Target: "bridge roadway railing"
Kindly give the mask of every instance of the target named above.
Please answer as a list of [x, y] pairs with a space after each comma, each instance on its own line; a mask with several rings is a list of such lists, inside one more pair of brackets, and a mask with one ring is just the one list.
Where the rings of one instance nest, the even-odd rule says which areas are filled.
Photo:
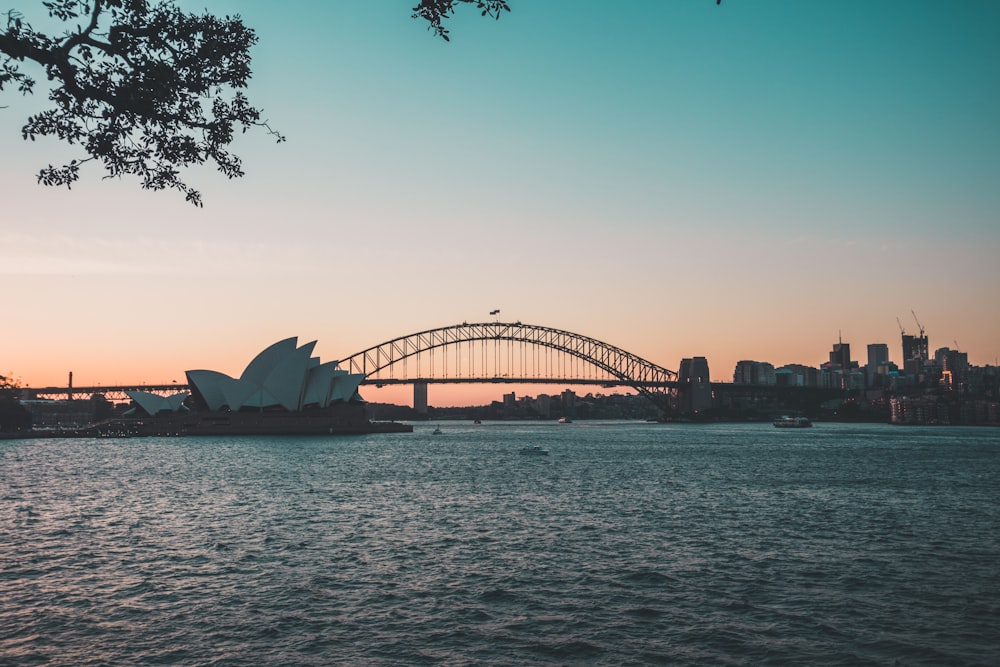
[[[493, 376], [461, 378], [457, 377], [426, 377], [365, 379], [360, 385], [381, 387], [394, 385], [433, 384], [487, 384], [496, 383], [530, 385], [557, 384], [575, 386], [593, 385], [608, 388], [630, 386], [628, 381], [607, 379], [534, 377]], [[172, 384], [170, 385], [130, 385], [114, 386], [26, 388], [21, 391], [22, 398], [47, 400], [63, 400], [67, 399], [88, 400], [97, 395], [103, 396], [108, 400], [114, 402], [122, 402], [130, 400], [125, 391], [141, 391], [165, 396], [191, 390], [187, 384]], [[676, 388], [677, 382], [663, 382], [649, 386], [665, 389]]]

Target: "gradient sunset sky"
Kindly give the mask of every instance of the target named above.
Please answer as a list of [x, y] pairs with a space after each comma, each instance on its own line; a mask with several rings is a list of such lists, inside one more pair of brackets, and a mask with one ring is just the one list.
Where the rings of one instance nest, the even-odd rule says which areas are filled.
[[[0, 334], [0, 371], [34, 387], [65, 384], [70, 370], [77, 385], [184, 381], [184, 369], [207, 368], [237, 375], [254, 354], [283, 337], [317, 340], [316, 354], [331, 361], [409, 332], [487, 319], [497, 307], [503, 320], [562, 328], [604, 341], [671, 369], [687, 356], [708, 356], [713, 379], [729, 380], [739, 359], [820, 365], [840, 335], [863, 364], [867, 343], [888, 342], [892, 361], [900, 362], [899, 320], [915, 333], [914, 310], [935, 348], [959, 346], [975, 365], [995, 364], [1000, 354], [1000, 6], [995, 0], [778, 2], [691, 0], [610, 3], [585, 0], [510, 0], [512, 12], [493, 22], [464, 7], [450, 24], [450, 44], [410, 17], [413, 0], [367, 2], [216, 0], [179, 3], [188, 10], [239, 14], [258, 32], [249, 97], [289, 140], [278, 145], [262, 131], [240, 137], [235, 144], [248, 176], [231, 182], [206, 168], [185, 174], [206, 200], [199, 210], [174, 193], [142, 191], [134, 180], [110, 181], [95, 166], [70, 191], [36, 185], [37, 168], [79, 156], [58, 142], [24, 142], [19, 131], [28, 114], [45, 107], [44, 74], [34, 96], [0, 95], [0, 265], [6, 321]], [[431, 387], [431, 404], [482, 403], [510, 390], [493, 385], [484, 392]], [[409, 402], [380, 390], [362, 391], [367, 400]], [[15, 4], [29, 20], [40, 10], [21, 0]]]

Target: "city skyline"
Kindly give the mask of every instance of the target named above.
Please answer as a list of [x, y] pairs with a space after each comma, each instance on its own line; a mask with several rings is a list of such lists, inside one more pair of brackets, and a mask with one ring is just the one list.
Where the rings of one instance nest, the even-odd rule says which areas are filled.
[[[704, 357], [694, 357], [706, 365], [697, 374], [708, 371], [712, 383], [752, 384], [776, 384], [775, 371], [798, 375], [806, 368], [816, 371], [815, 377], [788, 378], [790, 381], [819, 386], [842, 386], [845, 390], [869, 387], [906, 389], [922, 381], [917, 376], [928, 370], [935, 378], [942, 368], [933, 369], [942, 352], [959, 353], [963, 364], [968, 364], [968, 352], [947, 345], [931, 346], [926, 331], [921, 328], [916, 335], [912, 335], [900, 325], [899, 355], [894, 356], [888, 343], [866, 343], [864, 351], [845, 340], [839, 332], [826, 361], [811, 364], [793, 363], [775, 364], [766, 359], [740, 358], [730, 370], [722, 369], [711, 370], [712, 362]], [[533, 384], [529, 383], [507, 383], [510, 389], [498, 394], [496, 378], [505, 375], [490, 375], [479, 384], [436, 382], [423, 385], [420, 402], [440, 407], [481, 406], [500, 401], [504, 395], [512, 392], [520, 398], [552, 395], [565, 391], [573, 391], [585, 395], [632, 394], [633, 390], [626, 385], [617, 386], [574, 383], [572, 378], [560, 383]], [[415, 384], [380, 384], [376, 382], [359, 388], [364, 398], [370, 402], [416, 406]], [[691, 357], [679, 361], [675, 369], [682, 383], [686, 373], [685, 362], [691, 363]], [[891, 371], [898, 376], [898, 380], [873, 380], [876, 374]], [[67, 380], [44, 386], [36, 385], [30, 389], [67, 388]], [[858, 374], [864, 380], [848, 380], [846, 376], [832, 376], [841, 372]], [[185, 386], [185, 381], [150, 383], [162, 387], [173, 385]], [[69, 384], [77, 390], [95, 385], [82, 385], [68, 377]], [[524, 323], [505, 323], [495, 320], [494, 324], [518, 327]], [[480, 362], [467, 359], [459, 364], [474, 366]], [[915, 367], [906, 365], [908, 360], [918, 360], [922, 363]], [[98, 387], [123, 386], [113, 383], [97, 383]], [[463, 376], [459, 369], [452, 369], [455, 378]], [[982, 365], [997, 369], [1000, 365], [993, 363]], [[201, 370], [187, 369], [183, 372], [205, 373]], [[430, 372], [429, 378], [437, 377], [439, 370]], [[312, 348], [318, 341], [310, 341], [308, 347]], [[493, 310], [489, 315], [498, 315], [500, 310]], [[769, 373], [768, 378], [757, 374], [763, 372]], [[822, 373], [831, 375], [823, 380]], [[970, 363], [968, 367], [983, 367]]]
[[[204, 195], [205, 209], [195, 209], [174, 193], [150, 193], [90, 170], [70, 191], [35, 184], [37, 168], [74, 158], [72, 150], [48, 141], [24, 142], [19, 130], [27, 115], [47, 106], [42, 82], [33, 97], [0, 94], [1, 264], [11, 321], [0, 338], [0, 370], [34, 387], [62, 385], [72, 370], [77, 385], [172, 382], [192, 367], [231, 371], [262, 345], [289, 336], [318, 341], [317, 354], [335, 359], [395, 337], [456, 322], [485, 320], [498, 307], [502, 318], [556, 327], [596, 338], [676, 371], [682, 357], [707, 356], [714, 378], [730, 378], [739, 359], [820, 365], [840, 335], [858, 358], [869, 343], [887, 343], [892, 361], [899, 357], [899, 324], [915, 333], [914, 312], [934, 348], [958, 346], [975, 366], [995, 364], [1000, 356], [999, 253], [1000, 97], [994, 70], [1000, 59], [1000, 7], [988, 2], [915, 2], [901, 8], [860, 2], [803, 5], [696, 2], [622, 5], [609, 14], [602, 3], [517, 3], [498, 21], [482, 19], [474, 9], [458, 11], [446, 44], [411, 17], [408, 3], [335, 3], [288, 9], [263, 1], [219, 0], [212, 13], [239, 13], [258, 35], [248, 96], [289, 140], [278, 146], [261, 131], [236, 140], [247, 176], [233, 181], [201, 169], [186, 176]], [[382, 390], [362, 389], [366, 400], [381, 401]]]

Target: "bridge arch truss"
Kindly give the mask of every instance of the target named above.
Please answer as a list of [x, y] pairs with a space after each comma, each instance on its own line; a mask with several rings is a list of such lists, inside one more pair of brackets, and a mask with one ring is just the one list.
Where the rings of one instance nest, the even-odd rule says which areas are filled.
[[590, 337], [559, 329], [522, 323], [482, 322], [447, 326], [406, 335], [379, 344], [340, 360], [340, 368], [366, 376], [365, 384], [375, 385], [426, 382], [477, 382], [595, 384], [610, 386], [629, 386], [665, 410], [668, 403], [668, 389], [678, 386], [676, 373], [617, 347]]

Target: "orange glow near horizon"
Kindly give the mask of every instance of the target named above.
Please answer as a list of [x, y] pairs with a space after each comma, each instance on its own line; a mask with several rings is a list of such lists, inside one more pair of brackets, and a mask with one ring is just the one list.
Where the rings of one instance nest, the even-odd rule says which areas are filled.
[[[212, 369], [237, 377], [258, 352], [284, 335], [246, 337], [233, 340], [223, 331], [194, 340], [179, 342], [166, 332], [161, 340], [137, 340], [114, 336], [58, 338], [51, 327], [42, 327], [49, 335], [18, 339], [16, 333], [4, 349], [13, 353], [4, 363], [0, 373], [30, 388], [65, 387], [72, 371], [74, 387], [186, 383], [186, 369]], [[589, 327], [601, 327], [601, 322], [581, 321], [565, 328], [583, 335], [591, 335], [674, 371], [684, 357], [707, 356], [713, 381], [730, 382], [735, 365], [741, 358], [767, 362], [777, 367], [794, 362], [816, 367], [826, 361], [838, 334], [826, 332], [828, 322], [805, 321], [788, 339], [763, 325], [735, 332], [720, 324], [724, 317], [707, 311], [701, 321], [706, 330], [700, 335], [690, 323], [674, 328], [661, 337], [657, 322], [638, 322], [622, 339], [607, 331], [591, 332]], [[526, 386], [499, 383], [469, 384], [430, 384], [428, 391], [429, 404], [438, 407], [458, 407], [488, 404], [513, 391], [517, 396], [556, 395], [568, 387], [581, 395], [624, 391], [592, 385], [573, 386], [567, 383]], [[893, 318], [890, 326], [844, 332], [843, 341], [851, 344], [852, 357], [862, 365], [866, 362], [867, 343], [888, 343], [891, 360], [899, 362], [900, 352], [897, 323]], [[337, 358], [337, 351], [345, 348], [356, 351], [393, 337], [382, 332], [363, 332], [341, 343], [326, 341], [320, 336], [299, 336], [300, 343], [318, 339], [316, 353], [325, 361]], [[412, 385], [382, 387], [362, 386], [362, 397], [372, 402], [412, 405]], [[961, 342], [973, 365], [996, 365], [996, 359], [977, 354], [978, 349], [991, 349], [993, 331], [966, 331]], [[931, 352], [940, 347], [956, 347], [955, 343], [935, 334], [942, 326], [936, 322], [929, 332]], [[405, 331], [398, 325], [400, 336], [419, 329]], [[364, 340], [360, 336], [382, 336]]]
[[[82, 158], [87, 153], [52, 136], [25, 142], [18, 129], [27, 118], [49, 107], [39, 67], [37, 95], [3, 95], [0, 134], [0, 267], [7, 324], [0, 335], [0, 373], [30, 387], [76, 387], [184, 383], [186, 369], [211, 369], [236, 377], [262, 348], [290, 336], [317, 343], [315, 355], [329, 362], [415, 332], [493, 317], [576, 332], [676, 372], [682, 358], [707, 357], [712, 381], [730, 381], [739, 360], [819, 367], [841, 335], [861, 365], [871, 342], [888, 344], [890, 361], [901, 364], [899, 318], [910, 333], [925, 325], [931, 349], [958, 347], [975, 367], [1000, 361], [999, 281], [1000, 89], [991, 85], [1000, 56], [1000, 3], [915, 3], [902, 26], [894, 3], [868, 3], [862, 31], [856, 13], [836, 3], [734, 3], [722, 13], [701, 3], [618, 3], [612, 20], [566, 21], [565, 3], [523, 3], [500, 24], [456, 17], [453, 42], [435, 39], [393, 3], [311, 2], [308, 21], [278, 2], [228, 2], [259, 35], [247, 95], [288, 141], [253, 131], [235, 137], [231, 148], [247, 172], [232, 181], [209, 165], [184, 171], [184, 180], [204, 194], [205, 208], [192, 207], [177, 191], [146, 192], [136, 178], [108, 178], [98, 161], [87, 162], [72, 189], [39, 185], [36, 168]], [[431, 385], [431, 406], [482, 405], [508, 394], [556, 394], [563, 385]], [[412, 404], [412, 389], [361, 389], [367, 400]], [[484, 76], [481, 63], [504, 63]]]
[[[578, 397], [594, 394], [610, 395], [634, 392], [624, 387], [606, 388], [598, 386], [562, 384], [526, 385], [498, 383], [484, 383], [480, 384], [429, 384], [428, 389], [428, 405], [436, 408], [469, 407], [488, 405], [494, 402], [502, 402], [505, 394], [514, 393], [517, 399], [525, 397], [537, 398], [542, 395], [557, 396], [567, 390], [574, 391]], [[369, 402], [413, 406], [413, 385], [394, 385], [379, 388], [374, 386], [362, 386], [359, 390], [362, 397]]]

